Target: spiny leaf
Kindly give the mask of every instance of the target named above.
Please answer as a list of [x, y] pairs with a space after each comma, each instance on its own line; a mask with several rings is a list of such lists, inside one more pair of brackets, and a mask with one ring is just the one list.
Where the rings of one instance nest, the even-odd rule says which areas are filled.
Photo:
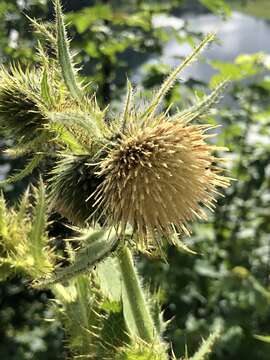
[[29, 205], [29, 198], [30, 192], [30, 188], [29, 185], [23, 194], [20, 200], [19, 207], [18, 205], [17, 218], [18, 222], [23, 222], [25, 219], [28, 211]]
[[57, 43], [54, 35], [45, 24], [39, 22], [35, 19], [27, 15], [25, 15], [27, 18], [31, 23], [36, 33], [42, 34], [45, 38], [48, 41], [56, 48]]
[[202, 50], [204, 49], [207, 44], [214, 40], [215, 36], [213, 33], [209, 33], [204, 39], [194, 50], [173, 72], [169, 75], [157, 93], [152, 101], [143, 114], [142, 117], [148, 117], [152, 115], [160, 104], [162, 100], [172, 86], [176, 80], [180, 72], [194, 61]]
[[58, 283], [51, 288], [54, 293], [56, 298], [56, 305], [58, 304], [62, 306], [62, 311], [60, 306], [55, 306], [55, 312], [60, 318], [64, 325], [66, 331], [69, 336], [69, 347], [74, 355], [81, 359], [91, 358], [96, 352], [99, 341], [99, 336], [101, 331], [103, 318], [105, 316], [100, 313], [101, 309], [100, 299], [102, 299], [102, 294], [96, 297], [96, 292], [95, 285], [88, 276], [79, 275], [67, 288]]
[[131, 344], [122, 347], [117, 349], [116, 357], [113, 359], [118, 360], [168, 360], [168, 356], [166, 347], [164, 343], [155, 342], [151, 343], [147, 343], [136, 337], [133, 337]]
[[104, 295], [99, 282], [96, 278], [94, 272], [90, 276], [81, 275], [77, 277], [66, 287], [60, 284], [53, 285], [52, 290], [56, 298], [56, 304], [61, 303], [63, 311], [59, 306], [55, 307], [56, 312], [60, 317], [69, 336], [69, 347], [75, 359], [115, 359], [116, 348], [124, 346], [129, 340], [125, 327], [122, 311], [121, 303], [109, 299]]
[[12, 147], [5, 150], [4, 151], [8, 156], [17, 157], [23, 156], [34, 152], [37, 152], [41, 147], [42, 146], [48, 142], [49, 138], [48, 133], [43, 133], [32, 140], [27, 142], [27, 143]]
[[38, 165], [42, 160], [44, 158], [44, 154], [36, 154], [31, 160], [25, 167], [24, 169], [4, 180], [0, 182], [0, 186], [4, 186], [21, 180], [32, 173], [33, 171]]
[[205, 340], [203, 340], [203, 342], [200, 348], [199, 349], [189, 360], [202, 360], [206, 359], [207, 355], [212, 351], [212, 348], [215, 343], [220, 336], [221, 330], [221, 325], [219, 324], [217, 324], [215, 329], [211, 335]]
[[217, 103], [223, 94], [225, 89], [228, 85], [229, 81], [228, 80], [224, 80], [207, 96], [203, 98], [203, 100], [188, 109], [176, 114], [172, 117], [172, 121], [177, 120], [179, 120], [178, 119], [182, 121], [189, 122], [197, 118], [203, 117], [203, 116], [207, 114], [212, 107]]
[[99, 279], [101, 289], [103, 294], [110, 300], [119, 302], [121, 301], [122, 285], [121, 276], [116, 258], [110, 257], [105, 260], [97, 265], [96, 270], [97, 275]]
[[69, 42], [67, 38], [65, 26], [63, 18], [63, 15], [61, 7], [60, 0], [54, 0], [56, 19], [57, 39], [58, 59], [61, 67], [63, 79], [73, 98], [77, 100], [77, 101], [81, 100], [83, 95], [81, 90], [77, 82], [76, 77], [76, 72], [73, 65], [69, 49]]
[[50, 120], [55, 123], [62, 124], [67, 130], [77, 132], [78, 137], [89, 138], [88, 143], [91, 144], [91, 142], [104, 142], [104, 135], [102, 130], [99, 125], [96, 121], [91, 121], [91, 115], [86, 113], [81, 112], [77, 112], [70, 110], [71, 111], [55, 112], [49, 112], [47, 115]]
[[38, 287], [43, 287], [50, 286], [56, 283], [70, 280], [74, 277], [91, 270], [95, 266], [113, 253], [117, 248], [119, 244], [119, 239], [114, 231], [107, 231], [100, 230], [94, 234], [90, 232], [89, 238], [86, 239], [86, 244], [76, 253], [74, 263], [64, 268], [60, 269], [53, 274], [50, 278], [40, 280], [33, 286]]
[[2, 245], [2, 249], [0, 261], [1, 265], [1, 269], [10, 270], [9, 275], [18, 271], [27, 274], [32, 278], [39, 277], [52, 272], [54, 265], [54, 256], [48, 245], [48, 238], [46, 232], [47, 221], [46, 210], [45, 193], [43, 183], [38, 191], [35, 187], [34, 190], [35, 203], [33, 212], [30, 203], [28, 188], [23, 196], [17, 211], [13, 208], [8, 209], [5, 216], [6, 222], [6, 231], [1, 233]]
[[0, 193], [0, 236], [2, 237], [6, 237], [8, 232], [8, 226], [7, 215], [7, 211], [5, 199], [2, 190]]
[[43, 99], [49, 106], [53, 105], [54, 102], [52, 97], [50, 88], [49, 84], [48, 73], [48, 68], [45, 64], [43, 71], [41, 82], [41, 95]]
[[30, 232], [28, 236], [29, 238], [30, 246], [34, 261], [38, 265], [39, 261], [43, 256], [44, 244], [43, 240], [43, 235], [46, 227], [47, 221], [46, 208], [45, 193], [45, 189], [42, 180], [40, 180], [39, 187], [36, 191], [36, 202], [33, 217], [33, 223]]

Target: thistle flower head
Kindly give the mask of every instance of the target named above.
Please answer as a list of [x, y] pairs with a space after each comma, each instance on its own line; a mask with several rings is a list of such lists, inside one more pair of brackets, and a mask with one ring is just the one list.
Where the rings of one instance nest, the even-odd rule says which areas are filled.
[[94, 165], [96, 163], [88, 156], [66, 156], [58, 162], [52, 172], [52, 176], [50, 179], [50, 198], [51, 206], [64, 217], [74, 224], [79, 225], [84, 225], [93, 212], [93, 202], [90, 201], [86, 202], [86, 200], [95, 190], [102, 180], [95, 175], [95, 169]]
[[187, 223], [196, 219], [206, 219], [206, 214], [201, 205], [213, 209], [218, 187], [227, 187], [229, 183], [227, 179], [220, 174], [221, 170], [216, 164], [217, 159], [212, 153], [218, 148], [205, 142], [208, 136], [206, 132], [211, 129], [211, 125], [191, 125], [180, 119], [172, 121], [164, 115], [161, 115], [143, 124], [131, 123], [115, 142], [105, 159], [101, 161], [98, 175], [104, 179], [91, 199], [95, 198], [97, 207], [101, 209], [109, 225], [115, 226], [123, 234], [129, 223], [143, 246], [151, 239], [157, 240], [158, 235], [163, 235], [169, 238], [174, 232], [189, 234]]
[[41, 72], [38, 70], [26, 70], [25, 72], [19, 67], [11, 67], [10, 72], [3, 68], [0, 71], [0, 125], [8, 136], [15, 138], [17, 142], [23, 142], [31, 140], [36, 137], [44, 122], [45, 121], [39, 109], [39, 105], [41, 97], [41, 88], [40, 84]]

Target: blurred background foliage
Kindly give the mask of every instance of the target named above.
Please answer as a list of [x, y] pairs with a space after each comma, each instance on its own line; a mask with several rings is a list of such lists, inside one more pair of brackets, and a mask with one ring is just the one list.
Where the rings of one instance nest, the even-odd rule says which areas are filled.
[[[208, 224], [195, 224], [193, 236], [185, 241], [198, 255], [189, 255], [168, 247], [168, 264], [158, 260], [147, 261], [138, 257], [141, 272], [150, 282], [153, 291], [158, 288], [166, 319], [172, 319], [167, 334], [178, 357], [185, 354], [185, 346], [191, 354], [196, 348], [202, 337], [206, 337], [212, 325], [217, 321], [223, 322], [225, 331], [210, 358], [219, 360], [236, 359], [266, 360], [270, 358], [270, 344], [259, 340], [255, 335], [270, 335], [270, 245], [269, 241], [270, 219], [269, 207], [270, 193], [269, 187], [270, 181], [270, 108], [269, 104], [270, 88], [270, 56], [267, 48], [258, 36], [255, 47], [250, 40], [250, 52], [241, 53], [241, 43], [237, 40], [242, 28], [232, 27], [230, 35], [230, 45], [237, 55], [234, 59], [222, 58], [222, 29], [237, 21], [252, 22], [264, 28], [266, 39], [270, 37], [270, 4], [268, 0], [244, 1], [202, 0], [198, 1], [170, 0], [166, 2], [154, 0], [97, 0], [63, 1], [74, 49], [83, 67], [82, 74], [88, 78], [96, 89], [99, 101], [104, 105], [111, 103], [111, 112], [116, 110], [123, 96], [127, 75], [138, 89], [147, 96], [163, 79], [170, 69], [205, 32], [212, 29], [211, 22], [219, 21], [220, 43], [215, 45], [215, 52], [206, 51], [199, 67], [192, 67], [171, 90], [166, 99], [168, 103], [174, 102], [178, 108], [189, 105], [210, 88], [221, 78], [229, 76], [232, 81], [226, 95], [215, 113], [209, 118], [209, 122], [223, 125], [217, 142], [230, 148], [228, 168], [236, 180], [228, 190], [225, 197], [219, 199], [216, 212], [211, 214]], [[48, 301], [51, 293], [32, 291], [19, 276], [0, 284], [0, 357], [5, 360], [48, 359], [65, 359], [64, 336], [59, 323], [43, 320], [52, 317]], [[0, 57], [3, 64], [20, 61], [26, 65], [34, 64], [37, 40], [25, 15], [48, 21], [53, 18], [51, 2], [46, 0], [0, 0]], [[14, 161], [0, 151], [0, 177], [4, 178], [15, 168], [19, 168], [26, 162], [24, 158]], [[22, 183], [6, 187], [5, 194], [10, 203], [16, 202], [20, 193], [27, 183], [27, 179]], [[0, 149], [7, 145], [0, 136]], [[173, 57], [173, 47], [180, 51], [177, 56]]]

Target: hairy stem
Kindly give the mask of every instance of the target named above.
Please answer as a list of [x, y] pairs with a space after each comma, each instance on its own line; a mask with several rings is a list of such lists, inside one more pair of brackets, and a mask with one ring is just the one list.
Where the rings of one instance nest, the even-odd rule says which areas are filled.
[[[129, 249], [126, 246], [121, 252], [118, 258], [124, 289], [124, 295], [126, 298], [131, 315], [135, 323], [137, 331], [137, 335], [143, 340], [148, 343], [153, 343], [156, 335], [156, 332], [152, 318], [142, 289], [137, 272], [136, 272], [131, 253]], [[123, 301], [124, 305], [125, 307], [125, 301]]]

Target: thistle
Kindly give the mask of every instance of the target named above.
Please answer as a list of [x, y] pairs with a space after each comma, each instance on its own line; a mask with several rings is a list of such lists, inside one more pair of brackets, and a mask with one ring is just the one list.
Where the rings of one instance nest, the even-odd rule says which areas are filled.
[[92, 194], [101, 182], [101, 178], [96, 176], [95, 171], [95, 163], [91, 157], [86, 155], [80, 156], [67, 156], [60, 160], [52, 171], [50, 181], [50, 201], [52, 208], [58, 212], [64, 217], [74, 224], [82, 226], [86, 224], [89, 217], [93, 212], [93, 201], [86, 202], [86, 198]]
[[[86, 89], [78, 79], [78, 74], [70, 52], [60, 1], [54, 0], [56, 19], [56, 41], [48, 28], [33, 22], [37, 31], [42, 32], [55, 48], [53, 62], [40, 47], [41, 69], [24, 72], [19, 68], [11, 71], [2, 70], [2, 82], [0, 86], [0, 125], [8, 136], [14, 136], [20, 147], [20, 153], [33, 153], [33, 159], [21, 173], [10, 179], [17, 180], [30, 173], [47, 153], [40, 153], [40, 145], [53, 144], [53, 159], [57, 158], [49, 177], [49, 206], [78, 227], [86, 227], [85, 236], [73, 239], [81, 246], [73, 251], [70, 246], [70, 265], [56, 270], [54, 251], [49, 248], [46, 228], [47, 214], [45, 207], [47, 202], [42, 181], [40, 188], [36, 193], [36, 204], [32, 220], [24, 211], [28, 204], [28, 197], [14, 216], [20, 247], [8, 248], [10, 238], [5, 221], [7, 211], [3, 201], [0, 197], [0, 234], [6, 244], [0, 264], [12, 268], [24, 267], [29, 275], [36, 280], [36, 286], [49, 286], [61, 301], [64, 311], [70, 315], [65, 318], [67, 329], [74, 341], [70, 346], [80, 358], [149, 359], [167, 359], [167, 345], [163, 342], [161, 333], [164, 329], [157, 318], [152, 316], [152, 309], [142, 287], [129, 247], [130, 230], [138, 250], [149, 251], [153, 246], [162, 253], [163, 240], [167, 239], [170, 243], [181, 245], [178, 234], [190, 235], [189, 222], [208, 218], [203, 207], [213, 209], [218, 188], [227, 188], [230, 180], [222, 174], [223, 169], [217, 164], [224, 159], [216, 157], [216, 151], [225, 150], [207, 142], [214, 126], [195, 124], [191, 122], [205, 117], [223, 92], [226, 82], [220, 84], [211, 94], [189, 109], [169, 117], [169, 109], [159, 111], [165, 95], [173, 85], [181, 71], [195, 59], [208, 43], [215, 39], [213, 34], [208, 35], [198, 46], [168, 77], [147, 106], [136, 105], [133, 90], [129, 81], [126, 99], [122, 113], [112, 121], [105, 121], [105, 110], [100, 110], [94, 95], [88, 96]], [[202, 359], [208, 351], [213, 341], [209, 340], [199, 353], [198, 359]], [[107, 294], [106, 283], [118, 285], [117, 294]], [[114, 323], [120, 332], [113, 340], [109, 329]], [[73, 281], [78, 285], [65, 288], [59, 283]], [[91, 271], [91, 277], [79, 275]], [[96, 288], [97, 278], [102, 279], [103, 272], [103, 279]], [[23, 213], [28, 221], [20, 220]]]
[[[207, 139], [214, 136], [210, 131], [216, 127], [209, 124], [200, 125], [191, 123], [192, 120], [204, 117], [219, 97], [226, 83], [222, 83], [205, 99], [190, 109], [169, 117], [168, 110], [158, 114], [157, 110], [164, 96], [175, 80], [183, 65], [180, 65], [168, 78], [146, 109], [133, 105], [133, 92], [130, 84], [128, 84], [128, 93], [123, 115], [119, 122], [112, 126], [112, 140], [107, 147], [107, 155], [99, 164], [97, 174], [103, 180], [96, 190], [89, 198], [97, 212], [106, 219], [107, 225], [115, 227], [120, 235], [124, 234], [128, 225], [132, 225], [134, 237], [140, 249], [149, 249], [153, 244], [160, 249], [164, 236], [171, 243], [180, 245], [176, 235], [180, 234], [191, 235], [188, 223], [197, 219], [206, 221], [207, 215], [203, 207], [213, 210], [218, 192], [217, 188], [227, 188], [230, 179], [222, 175], [223, 169], [217, 164], [225, 159], [216, 157], [216, 152], [226, 150], [207, 142]], [[189, 63], [198, 51], [211, 39], [210, 35], [195, 51], [189, 58]]]
[[[190, 64], [209, 42], [213, 40], [214, 35], [210, 34], [199, 45], [190, 56], [171, 73], [146, 108], [135, 104], [133, 89], [129, 81], [125, 104], [121, 114], [117, 119], [106, 124], [102, 115], [92, 119], [92, 126], [87, 117], [70, 116], [66, 112], [56, 114], [69, 131], [73, 131], [69, 124], [77, 126], [74, 135], [85, 132], [86, 140], [82, 136], [76, 137], [88, 155], [67, 158], [59, 162], [55, 167], [51, 181], [51, 197], [54, 208], [76, 225], [94, 222], [110, 227], [114, 227], [119, 235], [123, 237], [128, 226], [132, 227], [136, 246], [141, 250], [162, 249], [162, 241], [166, 238], [169, 242], [180, 246], [182, 242], [178, 238], [178, 234], [190, 235], [189, 223], [197, 219], [208, 219], [204, 207], [213, 210], [219, 188], [226, 188], [229, 184], [229, 179], [222, 175], [223, 169], [217, 164], [223, 160], [216, 157], [216, 152], [225, 149], [208, 143], [207, 139], [214, 136], [211, 132], [215, 127], [211, 125], [192, 124], [192, 121], [205, 117], [223, 92], [226, 82], [221, 83], [213, 92], [191, 108], [172, 116], [168, 115], [169, 109], [162, 112], [158, 111], [164, 97], [175, 81], [183, 68]], [[85, 146], [86, 142], [95, 144], [94, 151]]]
[[109, 152], [107, 157], [100, 164], [98, 175], [104, 179], [91, 199], [95, 198], [97, 206], [107, 219], [108, 224], [119, 229], [120, 233], [125, 233], [126, 225], [131, 224], [135, 234], [145, 243], [149, 237], [156, 239], [158, 233], [167, 237], [175, 232], [189, 234], [187, 222], [197, 219], [206, 219], [206, 214], [200, 205], [204, 205], [212, 210], [215, 201], [216, 187], [228, 187], [228, 179], [219, 174], [222, 170], [215, 164], [218, 160], [212, 153], [219, 148], [206, 143], [206, 131], [212, 128], [208, 125], [189, 125], [180, 118], [173, 121], [163, 115], [140, 124], [139, 119], [133, 119], [134, 123], [130, 123]]
[[55, 256], [50, 246], [46, 228], [48, 224], [47, 201], [45, 194], [45, 189], [42, 181], [40, 181], [39, 188], [31, 188], [35, 203], [33, 207], [30, 202], [30, 192], [26, 191], [20, 202], [19, 207], [15, 210], [14, 208], [8, 209], [1, 193], [0, 198], [0, 238], [1, 242], [0, 251], [0, 278], [9, 276], [18, 271], [22, 271], [31, 277], [36, 277], [48, 275], [52, 272], [55, 265]]
[[32, 70], [26, 69], [25, 73], [20, 67], [12, 66], [9, 72], [3, 68], [0, 71], [0, 126], [8, 137], [11, 137], [16, 139], [18, 143], [22, 143], [30, 141], [39, 136], [45, 120], [40, 111], [41, 95], [41, 84], [40, 80], [42, 75], [40, 70]]

